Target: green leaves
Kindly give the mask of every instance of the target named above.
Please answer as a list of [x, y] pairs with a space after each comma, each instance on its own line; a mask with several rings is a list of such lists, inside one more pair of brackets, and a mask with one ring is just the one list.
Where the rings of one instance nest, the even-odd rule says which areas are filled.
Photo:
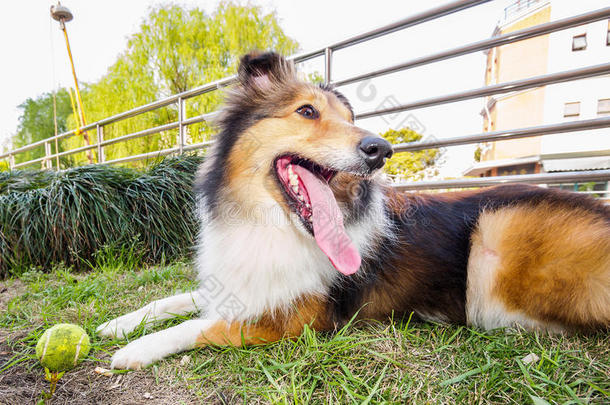
[[[52, 137], [55, 133], [54, 116], [53, 93], [45, 93], [35, 98], [29, 98], [22, 103], [19, 107], [22, 111], [19, 121], [17, 132], [13, 137], [12, 142], [15, 149], [46, 138]], [[67, 131], [67, 118], [72, 112], [70, 100], [68, 93], [65, 89], [60, 89], [55, 96], [57, 119], [57, 126], [58, 134]], [[15, 156], [16, 163], [34, 159], [44, 156], [44, 148], [42, 146]], [[54, 152], [55, 143], [51, 144]], [[60, 146], [60, 151], [64, 150]]]
[[[391, 177], [401, 181], [406, 180], [414, 181], [423, 179], [428, 174], [436, 174], [436, 167], [442, 154], [439, 149], [430, 149], [414, 152], [403, 152], [395, 154], [386, 164], [384, 168], [385, 172]], [[397, 130], [391, 129], [380, 135], [393, 144], [421, 141], [422, 135], [414, 131], [407, 127]]]

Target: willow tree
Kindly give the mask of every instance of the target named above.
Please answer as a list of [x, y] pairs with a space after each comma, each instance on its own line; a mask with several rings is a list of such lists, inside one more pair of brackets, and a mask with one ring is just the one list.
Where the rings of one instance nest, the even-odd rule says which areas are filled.
[[[113, 115], [176, 93], [182, 92], [235, 73], [241, 55], [254, 49], [272, 49], [285, 54], [291, 54], [297, 50], [297, 43], [285, 35], [279, 24], [275, 13], [264, 13], [260, 7], [236, 5], [230, 2], [223, 2], [211, 15], [198, 8], [188, 9], [174, 5], [153, 8], [140, 26], [138, 31], [128, 39], [127, 48], [99, 81], [88, 86], [84, 93], [84, 102], [87, 118], [91, 122]], [[173, 105], [105, 127], [104, 137], [108, 139], [177, 120], [177, 108]], [[116, 144], [108, 147], [106, 153], [107, 159], [166, 148], [175, 143], [177, 131], [173, 130], [154, 136], [143, 137], [129, 142]], [[187, 117], [214, 111], [221, 101], [221, 95], [216, 91], [189, 100], [186, 104]], [[199, 142], [208, 138], [211, 132], [205, 124], [189, 126], [187, 134], [189, 142]], [[70, 140], [72, 147], [82, 145], [82, 138], [75, 137]], [[76, 125], [73, 116], [70, 124]]]

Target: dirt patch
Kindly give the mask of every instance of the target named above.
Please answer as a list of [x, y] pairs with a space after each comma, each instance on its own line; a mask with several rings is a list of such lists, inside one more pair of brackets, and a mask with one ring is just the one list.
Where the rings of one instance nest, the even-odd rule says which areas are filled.
[[[59, 382], [51, 404], [185, 404], [197, 404], [203, 402], [188, 390], [185, 382], [166, 376], [156, 376], [148, 370], [115, 375], [111, 377], [100, 375], [93, 371], [97, 363], [92, 362], [82, 364], [74, 370], [66, 373]], [[36, 403], [44, 390], [48, 391], [48, 383], [44, 378], [44, 374], [41, 368], [33, 362], [29, 362], [22, 365], [14, 366], [0, 375], [0, 404], [27, 404]]]
[[12, 280], [0, 281], [0, 311], [5, 312], [8, 307], [8, 303], [14, 298], [21, 295], [25, 292], [27, 288], [26, 284], [21, 281], [17, 279]]
[[[196, 396], [193, 392], [189, 391], [187, 381], [174, 369], [170, 371], [147, 370], [114, 375], [110, 377], [98, 374], [93, 370], [98, 366], [108, 366], [97, 361], [85, 361], [76, 368], [66, 373], [59, 381], [51, 404], [87, 404], [194, 404], [214, 402]], [[0, 404], [15, 405], [36, 404], [41, 397], [42, 391], [49, 391], [49, 384], [45, 379], [43, 370], [36, 360], [25, 360], [0, 373]], [[23, 337], [22, 333], [10, 333], [0, 330], [0, 370], [15, 360], [14, 353], [6, 340], [14, 341]], [[99, 352], [94, 355], [107, 356]]]

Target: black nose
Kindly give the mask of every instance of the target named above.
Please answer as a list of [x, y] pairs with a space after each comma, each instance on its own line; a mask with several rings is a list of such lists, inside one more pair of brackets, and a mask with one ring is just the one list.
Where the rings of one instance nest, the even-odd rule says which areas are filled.
[[391, 144], [383, 138], [374, 136], [366, 136], [361, 141], [358, 147], [361, 155], [371, 171], [383, 167], [385, 160], [393, 155], [393, 150]]

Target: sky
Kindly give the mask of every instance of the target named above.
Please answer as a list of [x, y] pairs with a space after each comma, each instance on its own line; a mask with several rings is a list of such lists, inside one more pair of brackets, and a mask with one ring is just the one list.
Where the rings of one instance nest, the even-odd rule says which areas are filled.
[[[0, 66], [0, 146], [16, 131], [20, 110], [17, 106], [27, 99], [59, 87], [73, 86], [64, 40], [57, 22], [50, 18], [49, 7], [56, 1], [42, 0], [16, 0], [3, 3], [3, 14], [7, 16], [0, 25], [0, 50], [4, 61]], [[490, 37], [508, 0], [495, 0], [489, 3], [365, 43], [353, 48], [336, 52], [333, 61], [333, 76], [337, 79], [383, 67], [413, 58]], [[275, 11], [285, 33], [297, 41], [303, 51], [316, 49], [345, 38], [389, 23], [449, 2], [438, 0], [365, 0], [312, 0], [305, 2], [274, 0], [250, 0], [247, 4], [259, 5], [267, 12]], [[187, 7], [198, 7], [212, 13], [218, 4], [217, 0], [160, 1], [156, 0], [65, 0], [61, 3], [70, 8], [75, 17], [67, 26], [79, 82], [94, 82], [103, 76], [126, 46], [129, 36], [135, 33], [150, 8], [160, 4], [177, 4]], [[473, 54], [379, 78], [363, 87], [352, 85], [341, 88], [348, 96], [358, 112], [462, 90], [483, 86], [485, 60], [482, 51]], [[408, 112], [388, 117], [362, 120], [357, 124], [376, 132], [408, 122], [418, 126], [425, 137], [443, 138], [480, 132], [482, 128], [481, 110], [483, 101], [479, 99]], [[445, 175], [457, 175], [471, 163], [474, 146], [453, 147], [447, 155], [443, 170]], [[323, 70], [321, 59], [302, 66], [304, 70]]]

